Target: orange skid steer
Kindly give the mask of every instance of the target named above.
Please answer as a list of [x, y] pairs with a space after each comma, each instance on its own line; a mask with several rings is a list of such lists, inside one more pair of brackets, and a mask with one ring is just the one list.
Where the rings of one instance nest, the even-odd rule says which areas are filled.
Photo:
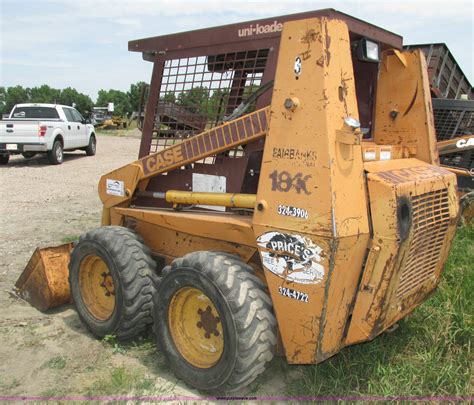
[[[157, 149], [148, 153], [143, 140], [140, 159], [101, 177], [98, 191], [103, 204], [102, 226], [83, 234], [72, 250], [69, 266], [69, 284], [73, 301], [84, 324], [99, 338], [112, 333], [121, 339], [132, 338], [152, 326], [160, 352], [177, 375], [189, 385], [206, 390], [223, 392], [237, 390], [256, 379], [280, 345], [289, 364], [316, 364], [336, 354], [346, 346], [373, 339], [413, 311], [433, 293], [439, 283], [456, 228], [459, 211], [455, 174], [440, 166], [425, 59], [420, 50], [401, 51], [388, 32], [337, 12], [290, 18], [265, 35], [279, 35], [278, 46], [270, 49], [268, 40], [259, 50], [242, 52], [234, 45], [201, 58], [192, 53], [184, 58], [175, 56], [172, 47], [160, 54], [150, 52], [152, 39], [134, 43], [155, 65], [143, 133]], [[266, 64], [273, 57], [275, 64], [272, 93], [263, 93], [247, 106], [240, 101], [256, 92], [267, 76]], [[190, 63], [196, 64], [192, 75], [208, 75], [208, 82], [187, 86]], [[206, 90], [209, 98], [205, 108], [197, 101]], [[252, 30], [238, 32], [247, 45]], [[230, 115], [240, 105], [241, 114]], [[158, 80], [167, 75], [176, 81]], [[213, 87], [215, 75], [221, 87]], [[196, 42], [203, 34], [196, 30]]]

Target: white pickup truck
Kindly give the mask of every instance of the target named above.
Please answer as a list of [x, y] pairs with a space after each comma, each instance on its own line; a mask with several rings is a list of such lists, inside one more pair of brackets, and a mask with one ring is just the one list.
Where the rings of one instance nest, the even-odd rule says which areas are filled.
[[38, 153], [47, 153], [49, 160], [51, 164], [61, 164], [63, 160], [63, 151], [69, 151], [79, 149], [84, 150], [89, 157], [96, 154], [96, 139], [94, 127], [85, 120], [77, 110], [69, 106], [52, 104], [18, 104], [13, 107], [8, 119], [0, 121], [0, 165], [6, 165], [11, 154], [21, 154], [27, 159]]

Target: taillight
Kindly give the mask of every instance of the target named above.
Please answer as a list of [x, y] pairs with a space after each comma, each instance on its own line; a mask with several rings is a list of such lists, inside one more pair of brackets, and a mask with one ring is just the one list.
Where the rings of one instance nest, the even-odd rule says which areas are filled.
[[40, 137], [45, 136], [45, 135], [47, 131], [47, 126], [45, 126], [41, 125], [43, 126], [39, 126], [38, 132]]

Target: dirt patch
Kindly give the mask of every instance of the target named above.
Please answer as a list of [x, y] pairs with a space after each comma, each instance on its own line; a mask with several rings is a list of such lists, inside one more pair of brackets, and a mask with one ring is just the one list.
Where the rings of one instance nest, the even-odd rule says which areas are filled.
[[[101, 175], [128, 163], [137, 157], [140, 140], [136, 137], [99, 136], [97, 156], [87, 158], [83, 152], [66, 153], [63, 165], [51, 166], [43, 154], [27, 160], [20, 156], [12, 157], [8, 166], [0, 166], [0, 185], [2, 189], [2, 198], [0, 202], [0, 225], [2, 241], [0, 248], [0, 357], [0, 394], [36, 396], [136, 394], [199, 396], [199, 392], [189, 389], [168, 370], [160, 353], [155, 348], [152, 337], [146, 337], [126, 346], [98, 341], [82, 325], [73, 307], [67, 306], [43, 314], [10, 294], [11, 289], [37, 246], [53, 245], [76, 238], [82, 233], [100, 225], [101, 205], [97, 192], [97, 185]], [[277, 358], [268, 372], [241, 395], [282, 395], [285, 391], [285, 381], [290, 377], [287, 365]], [[302, 370], [298, 368], [291, 371], [291, 377], [296, 379]]]

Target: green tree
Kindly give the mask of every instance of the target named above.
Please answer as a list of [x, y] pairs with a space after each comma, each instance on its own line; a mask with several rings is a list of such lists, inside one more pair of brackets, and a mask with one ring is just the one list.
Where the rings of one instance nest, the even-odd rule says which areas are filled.
[[37, 103], [59, 103], [60, 95], [61, 91], [57, 89], [52, 88], [47, 85], [41, 85], [43, 86], [36, 87], [29, 89], [29, 98], [28, 102]]
[[127, 93], [129, 100], [131, 109], [132, 110], [128, 112], [138, 111], [140, 100], [142, 89], [143, 86], [147, 86], [147, 83], [146, 83], [142, 81], [130, 85], [130, 89]]
[[114, 115], [122, 116], [133, 111], [131, 106], [129, 97], [125, 92], [118, 90], [111, 89], [107, 91], [102, 89], [103, 90], [99, 90], [96, 105], [102, 107], [106, 107], [110, 103], [114, 103]]
[[23, 87], [18, 85], [19, 86], [15, 86], [7, 88], [5, 92], [5, 105], [4, 107], [5, 113], [9, 113], [15, 104], [25, 103], [29, 102], [29, 89]]
[[5, 114], [7, 113], [5, 108], [6, 106], [6, 89], [4, 86], [0, 86], [0, 114]]
[[92, 99], [88, 96], [84, 94], [79, 92], [73, 88], [69, 87], [64, 89], [60, 92], [59, 103], [65, 105], [75, 106], [75, 107], [82, 115], [86, 115], [92, 111], [93, 103]]
[[180, 93], [177, 99], [177, 104], [184, 107], [189, 111], [194, 113], [205, 114], [207, 115], [207, 101], [209, 97], [209, 91], [207, 87], [198, 86], [186, 91]]
[[166, 92], [164, 96], [160, 97], [160, 101], [161, 100], [172, 103], [176, 103], [176, 97], [174, 93], [172, 92]]
[[228, 101], [229, 91], [226, 89], [215, 89], [210, 97], [208, 102], [207, 109], [208, 118], [215, 122], [219, 122], [226, 114], [226, 109]]

